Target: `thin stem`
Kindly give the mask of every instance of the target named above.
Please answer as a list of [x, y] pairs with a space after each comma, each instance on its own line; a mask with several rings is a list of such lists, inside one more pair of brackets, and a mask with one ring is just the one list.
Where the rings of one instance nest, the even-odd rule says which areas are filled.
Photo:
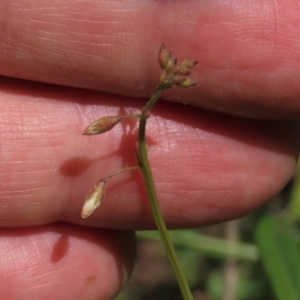
[[160, 209], [156, 190], [150, 165], [148, 158], [147, 151], [147, 146], [145, 134], [147, 120], [150, 115], [149, 111], [154, 105], [163, 91], [165, 89], [169, 87], [166, 85], [160, 85], [154, 93], [143, 109], [142, 112], [139, 125], [139, 153], [140, 165], [144, 178], [150, 200], [152, 210], [157, 228], [158, 230], [163, 244], [177, 280], [182, 294], [185, 300], [193, 300], [193, 297], [188, 285], [187, 281], [184, 275], [182, 270], [174, 248], [171, 241], [167, 228], [165, 224], [163, 216]]
[[[150, 111], [157, 101], [165, 88], [164, 87], [163, 85], [159, 85], [155, 92], [152, 95], [144, 107], [143, 110], [148, 111]], [[142, 118], [143, 116], [143, 112], [141, 116]]]
[[119, 116], [121, 120], [128, 119], [140, 118], [141, 116], [141, 114], [137, 114], [133, 115], [129, 115]]
[[124, 172], [136, 170], [141, 170], [140, 166], [131, 166], [133, 167], [128, 167], [117, 171], [101, 179], [102, 180], [106, 181], [107, 180], [112, 177], [115, 176]]
[[[156, 91], [152, 94], [150, 98], [146, 104], [143, 109], [145, 111], [150, 111], [153, 107], [157, 101], [164, 90], [172, 87], [172, 81], [174, 80], [175, 74], [173, 73], [171, 74], [170, 75], [168, 81], [164, 83], [162, 83], [157, 87]], [[143, 116], [143, 113], [142, 114]], [[142, 116], [141, 117], [142, 119]]]

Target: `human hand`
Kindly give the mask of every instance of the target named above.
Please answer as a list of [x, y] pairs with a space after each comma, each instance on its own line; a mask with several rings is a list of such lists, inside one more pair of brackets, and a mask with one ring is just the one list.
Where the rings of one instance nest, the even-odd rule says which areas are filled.
[[[39, 0], [30, 2], [16, 1], [1, 5], [0, 70], [2, 76], [0, 86], [0, 136], [1, 140], [0, 177], [0, 241], [2, 253], [1, 275], [3, 279], [0, 284], [3, 297], [7, 299], [56, 299], [111, 299], [123, 285], [133, 265], [135, 246], [134, 236], [130, 229], [155, 228], [141, 175], [137, 172], [116, 177], [108, 183], [107, 192], [101, 208], [85, 221], [80, 218], [80, 211], [86, 195], [98, 179], [123, 167], [137, 163], [134, 150], [137, 141], [134, 121], [117, 127], [108, 133], [95, 137], [81, 136], [82, 131], [89, 123], [102, 116], [136, 112], [146, 101], [135, 97], [148, 97], [158, 83], [159, 69], [155, 57], [163, 40], [178, 58], [197, 59], [199, 62], [192, 75], [200, 84], [192, 89], [170, 89], [164, 95], [165, 100], [158, 103], [148, 124], [149, 153], [161, 205], [167, 224], [173, 228], [184, 228], [219, 222], [247, 214], [264, 203], [279, 191], [292, 176], [299, 150], [297, 125], [294, 121], [299, 117], [299, 46], [297, 40], [299, 7], [279, 1], [276, 8], [271, 1], [264, 1], [264, 11], [259, 4], [237, 1], [233, 4], [223, 3], [176, 2], [158, 3], [139, 2], [65, 1], [51, 3]], [[228, 114], [252, 118], [239, 118]], [[31, 81], [24, 81], [13, 78], [23, 78]], [[185, 106], [173, 102], [190, 104]]]

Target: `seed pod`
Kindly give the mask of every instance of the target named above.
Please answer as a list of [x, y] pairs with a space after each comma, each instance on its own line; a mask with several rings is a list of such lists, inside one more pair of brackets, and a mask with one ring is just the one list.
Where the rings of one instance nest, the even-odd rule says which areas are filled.
[[90, 216], [101, 203], [101, 201], [103, 198], [105, 193], [105, 189], [106, 181], [102, 179], [98, 182], [90, 193], [85, 201], [81, 212], [81, 216], [82, 218], [86, 218]]
[[169, 52], [169, 56], [165, 69], [167, 73], [169, 73], [173, 72], [174, 68], [175, 67], [177, 63], [177, 59], [173, 57], [172, 52]]
[[164, 70], [163, 70], [160, 77], [160, 83], [163, 84], [167, 84], [167, 83], [169, 79], [169, 74], [166, 74], [168, 73]]
[[198, 84], [198, 82], [191, 80], [193, 79], [187, 78], [183, 80], [178, 84], [178, 85], [182, 87], [186, 87], [186, 88], [194, 86]]
[[181, 68], [181, 66], [176, 66], [174, 69], [174, 74], [183, 75], [181, 76], [186, 76], [191, 75], [191, 70], [187, 68]]
[[193, 61], [184, 59], [181, 63], [180, 66], [181, 69], [186, 69], [186, 68], [190, 70], [193, 69], [198, 62], [197, 61]]
[[164, 43], [163, 43], [158, 53], [158, 61], [161, 68], [164, 69], [167, 65], [169, 57], [169, 51], [167, 51], [167, 50]]
[[181, 84], [181, 83], [186, 79], [179, 75], [176, 75], [173, 80], [172, 83], [172, 85], [176, 85], [180, 86]]
[[94, 135], [103, 133], [110, 130], [121, 121], [121, 117], [119, 116], [107, 116], [95, 121], [88, 126], [84, 131], [83, 134], [86, 135]]

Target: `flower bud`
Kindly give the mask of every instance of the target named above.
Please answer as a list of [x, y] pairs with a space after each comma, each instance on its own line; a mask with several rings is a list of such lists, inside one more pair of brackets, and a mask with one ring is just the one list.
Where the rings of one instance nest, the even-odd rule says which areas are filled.
[[163, 70], [160, 77], [160, 83], [163, 84], [167, 84], [167, 83], [169, 79], [169, 75], [165, 72], [167, 71]]
[[91, 135], [100, 134], [110, 130], [111, 129], [121, 121], [121, 117], [119, 116], [107, 116], [95, 121], [96, 122], [91, 123], [84, 131], [83, 134], [86, 135]]
[[81, 212], [81, 216], [82, 218], [86, 218], [90, 216], [101, 203], [101, 201], [103, 198], [105, 193], [105, 189], [106, 181], [102, 179], [98, 182], [90, 193], [85, 201]]
[[186, 79], [179, 75], [176, 75], [173, 80], [172, 83], [172, 85], [176, 85], [180, 86], [182, 82], [183, 81]]
[[158, 61], [161, 68], [164, 69], [167, 65], [169, 57], [169, 51], [167, 51], [167, 50], [164, 43], [163, 43], [158, 53]]
[[181, 69], [189, 69], [189, 70], [193, 69], [198, 62], [196, 61], [192, 61], [184, 59], [181, 63], [180, 66]]
[[193, 79], [188, 78], [184, 79], [178, 84], [176, 84], [182, 87], [186, 87], [186, 88], [194, 86], [198, 84], [198, 82], [191, 80]]
[[177, 59], [173, 57], [172, 53], [170, 52], [169, 51], [169, 56], [166, 67], [165, 68], [166, 72], [169, 73], [173, 72], [174, 68], [175, 67], [177, 63]]
[[176, 66], [174, 70], [174, 73], [177, 74], [184, 76], [192, 75], [191, 74], [191, 73], [190, 69], [186, 68], [181, 68], [180, 66]]

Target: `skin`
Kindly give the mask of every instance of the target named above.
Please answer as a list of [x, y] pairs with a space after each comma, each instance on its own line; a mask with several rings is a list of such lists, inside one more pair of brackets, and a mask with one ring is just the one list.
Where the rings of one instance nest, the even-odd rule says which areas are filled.
[[163, 40], [179, 60], [185, 58], [199, 60], [191, 77], [199, 82], [198, 86], [191, 89], [176, 88], [168, 90], [152, 112], [147, 129], [150, 159], [165, 220], [170, 228], [187, 228], [216, 223], [246, 215], [262, 205], [281, 190], [293, 174], [299, 151], [299, 133], [297, 121], [300, 115], [300, 29], [298, 1], [180, 1], [52, 1], [44, 0], [32, 1], [9, 0], [0, 2], [0, 108], [0, 248], [2, 252], [0, 263], [1, 295], [6, 299], [56, 299], [113, 299], [128, 278], [133, 266], [136, 246], [133, 230], [154, 227], [142, 177], [139, 171], [123, 174], [110, 180], [102, 206], [88, 219], [80, 219], [80, 211], [84, 200], [89, 191], [99, 179], [119, 169], [136, 163], [135, 153], [137, 129], [135, 120], [125, 121], [111, 131], [99, 136], [91, 137], [80, 135], [85, 127], [98, 118], [108, 115], [137, 113], [157, 85], [160, 71], [156, 59], [157, 52]]

